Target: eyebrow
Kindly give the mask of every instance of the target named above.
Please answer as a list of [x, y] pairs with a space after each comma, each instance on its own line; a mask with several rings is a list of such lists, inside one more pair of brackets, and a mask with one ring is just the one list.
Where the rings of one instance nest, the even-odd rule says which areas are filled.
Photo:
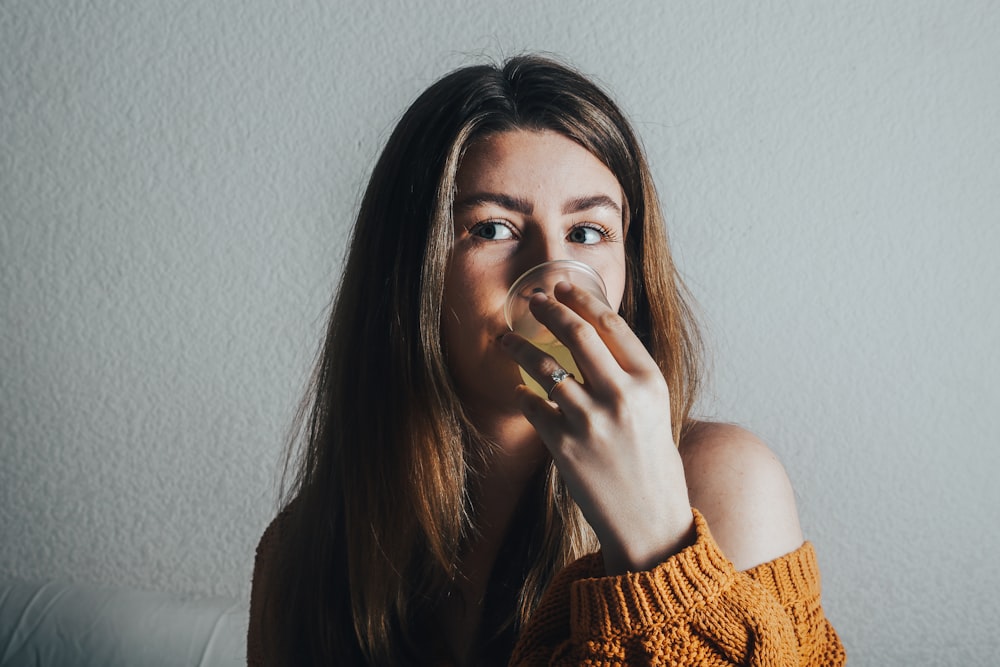
[[500, 193], [484, 192], [479, 193], [474, 193], [464, 197], [455, 203], [456, 207], [467, 209], [486, 204], [492, 204], [497, 205], [505, 209], [525, 215], [530, 215], [534, 209], [531, 203], [524, 199]]
[[[455, 202], [456, 207], [466, 209], [485, 204], [493, 204], [524, 215], [530, 215], [533, 210], [532, 204], [524, 199], [500, 193], [485, 192], [471, 194]], [[564, 204], [562, 210], [563, 214], [577, 213], [597, 208], [608, 208], [620, 216], [622, 212], [621, 206], [611, 197], [602, 194], [579, 197], [569, 200]]]
[[563, 207], [563, 213], [566, 214], [576, 213], [589, 210], [596, 208], [609, 208], [621, 217], [622, 211], [621, 206], [609, 196], [605, 195], [594, 195], [576, 198], [566, 202]]

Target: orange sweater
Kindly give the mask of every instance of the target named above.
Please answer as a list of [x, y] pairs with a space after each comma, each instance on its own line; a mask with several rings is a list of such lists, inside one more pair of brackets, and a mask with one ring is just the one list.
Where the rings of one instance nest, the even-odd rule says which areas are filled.
[[704, 518], [694, 510], [697, 542], [650, 571], [605, 577], [600, 554], [589, 555], [568, 566], [555, 578], [519, 639], [511, 664], [519, 666], [554, 665], [694, 665], [811, 666], [844, 665], [847, 656], [820, 603], [820, 579], [814, 550], [809, 542], [787, 555], [744, 572], [737, 572], [712, 538]]
[[[814, 550], [808, 542], [784, 557], [738, 573], [713, 540], [703, 517], [694, 509], [697, 542], [649, 571], [606, 577], [599, 552], [575, 561], [556, 576], [520, 637], [510, 664], [514, 666], [567, 666], [670, 665], [829, 666], [845, 664], [845, 653], [835, 631], [825, 618], [820, 602], [820, 579]], [[255, 566], [248, 639], [248, 665], [265, 665], [264, 617], [258, 594], [274, 550], [278, 517], [261, 539]]]

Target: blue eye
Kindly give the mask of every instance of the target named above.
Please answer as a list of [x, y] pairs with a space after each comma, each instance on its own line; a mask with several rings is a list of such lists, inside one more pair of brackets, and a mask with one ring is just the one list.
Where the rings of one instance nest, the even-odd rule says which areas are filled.
[[572, 229], [569, 233], [568, 238], [572, 243], [590, 244], [594, 244], [598, 243], [604, 239], [607, 234], [601, 229], [585, 225], [581, 225]]
[[472, 235], [489, 240], [507, 240], [513, 238], [513, 230], [507, 225], [500, 221], [486, 221], [478, 223], [469, 230]]

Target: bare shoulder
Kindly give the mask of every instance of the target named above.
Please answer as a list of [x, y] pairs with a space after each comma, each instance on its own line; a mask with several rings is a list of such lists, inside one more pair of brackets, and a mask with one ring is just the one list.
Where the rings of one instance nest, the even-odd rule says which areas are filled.
[[787, 554], [801, 546], [803, 540], [792, 486], [782, 464], [766, 444], [747, 430], [735, 425], [709, 422], [699, 422], [687, 430], [681, 441], [680, 448], [691, 504], [706, 518], [713, 536], [725, 555], [742, 571]]

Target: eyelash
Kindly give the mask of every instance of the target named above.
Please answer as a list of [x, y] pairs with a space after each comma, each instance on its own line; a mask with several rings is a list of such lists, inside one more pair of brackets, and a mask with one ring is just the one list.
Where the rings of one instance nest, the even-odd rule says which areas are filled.
[[[570, 235], [574, 231], [581, 228], [591, 229], [599, 233], [604, 241], [616, 241], [614, 232], [603, 225], [596, 223], [589, 222], [577, 224], [569, 230]], [[477, 223], [468, 228], [468, 233], [473, 236], [478, 236], [477, 232], [488, 225], [498, 225], [506, 227], [514, 237], [518, 236], [516, 228], [505, 220], [499, 219], [489, 219]]]
[[468, 234], [489, 240], [487, 237], [481, 237], [476, 233], [480, 230], [489, 225], [497, 225], [505, 227], [510, 231], [513, 236], [517, 237], [517, 230], [509, 223], [501, 219], [489, 219], [474, 224], [468, 228]]
[[578, 229], [583, 228], [591, 229], [599, 233], [604, 241], [616, 241], [614, 231], [598, 223], [589, 222], [587, 223], [581, 223], [571, 228], [570, 233]]

